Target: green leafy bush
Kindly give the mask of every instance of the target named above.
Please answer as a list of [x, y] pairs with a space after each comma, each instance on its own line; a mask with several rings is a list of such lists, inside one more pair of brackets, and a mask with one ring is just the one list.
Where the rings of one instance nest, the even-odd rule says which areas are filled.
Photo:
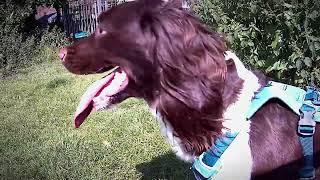
[[32, 23], [28, 19], [35, 9], [37, 4], [41, 4], [45, 2], [52, 3], [52, 1], [46, 1], [42, 0], [34, 1], [23, 1], [7, 0], [4, 2], [0, 2], [0, 73], [2, 77], [9, 74], [15, 73], [19, 71], [19, 69], [27, 67], [40, 62], [46, 61], [48, 59], [39, 57], [39, 55], [43, 55], [45, 52], [48, 53], [48, 47], [54, 51], [54, 49], [66, 43], [66, 40], [63, 34], [59, 29], [55, 28], [51, 30], [47, 30], [33, 29], [30, 34], [24, 32], [25, 27], [29, 25], [28, 23]]
[[251, 0], [240, 0], [236, 1], [222, 0], [203, 0], [194, 5], [194, 10], [204, 22], [208, 24], [216, 30], [224, 34], [229, 43], [232, 50], [236, 52], [245, 63], [250, 67], [259, 69], [266, 73], [273, 78], [280, 81], [301, 86], [312, 83], [319, 85], [320, 81], [320, 5], [318, 0], [271, 0], [267, 1]]

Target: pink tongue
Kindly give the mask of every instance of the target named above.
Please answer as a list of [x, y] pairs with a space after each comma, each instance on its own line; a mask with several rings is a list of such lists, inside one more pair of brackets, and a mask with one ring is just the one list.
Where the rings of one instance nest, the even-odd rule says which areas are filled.
[[114, 77], [115, 73], [111, 73], [111, 74], [107, 76], [102, 79], [95, 82], [91, 85], [83, 95], [79, 104], [76, 110], [74, 117], [74, 124], [77, 129], [84, 121], [89, 115], [93, 109], [93, 98], [99, 95], [103, 89], [111, 83]]

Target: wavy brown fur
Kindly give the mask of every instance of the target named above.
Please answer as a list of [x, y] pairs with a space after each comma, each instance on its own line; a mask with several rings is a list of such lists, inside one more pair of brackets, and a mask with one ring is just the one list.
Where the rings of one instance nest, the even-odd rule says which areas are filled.
[[[79, 74], [85, 74], [97, 71], [103, 66], [118, 65], [125, 70], [131, 80], [126, 92], [132, 96], [144, 98], [148, 103], [157, 108], [173, 127], [175, 135], [181, 139], [187, 152], [198, 155], [210, 147], [215, 138], [221, 133], [222, 125], [222, 114], [225, 107], [235, 99], [235, 95], [242, 85], [242, 81], [237, 77], [235, 68], [231, 64], [228, 70], [224, 55], [227, 49], [223, 38], [218, 34], [210, 30], [195, 17], [180, 8], [180, 1], [170, 1], [166, 3], [160, 0], [141, 0], [135, 2], [125, 3], [104, 13], [99, 16], [100, 24], [95, 34], [67, 48], [68, 54], [64, 64], [70, 71]], [[98, 31], [107, 31], [106, 35], [101, 35]]]
[[163, 116], [169, 121], [175, 132], [175, 135], [179, 137], [185, 145], [186, 151], [193, 152], [198, 155], [209, 147], [214, 138], [220, 134], [222, 126], [223, 100], [223, 96], [227, 67], [225, 63], [224, 54], [226, 48], [222, 39], [217, 34], [210, 31], [196, 19], [190, 15], [177, 8], [165, 7], [156, 12], [144, 14], [141, 18], [141, 22], [143, 25], [143, 32], [152, 36], [155, 41], [150, 42], [152, 57], [158, 64], [160, 75], [160, 93], [157, 107]]

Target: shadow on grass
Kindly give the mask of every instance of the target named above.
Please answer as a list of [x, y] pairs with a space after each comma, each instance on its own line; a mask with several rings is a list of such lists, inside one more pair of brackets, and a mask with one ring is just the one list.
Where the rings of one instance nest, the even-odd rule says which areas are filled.
[[184, 162], [180, 160], [172, 153], [168, 153], [163, 155], [156, 157], [149, 162], [147, 162], [137, 165], [136, 168], [142, 174], [142, 178], [140, 178], [144, 180], [155, 179], [175, 179], [173, 180], [180, 179], [186, 180], [190, 179], [190, 180], [194, 179], [191, 170], [190, 171], [191, 164], [184, 163]]
[[55, 79], [50, 81], [46, 86], [48, 89], [52, 89], [56, 88], [60, 86], [66, 85], [67, 84], [69, 80], [64, 78], [57, 78]]

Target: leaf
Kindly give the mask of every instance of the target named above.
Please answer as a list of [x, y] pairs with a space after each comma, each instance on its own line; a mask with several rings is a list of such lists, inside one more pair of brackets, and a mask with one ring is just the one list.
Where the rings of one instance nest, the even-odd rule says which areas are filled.
[[281, 52], [277, 49], [278, 50], [274, 50], [273, 52], [276, 57], [278, 57], [280, 53]]
[[300, 74], [302, 78], [306, 79], [307, 77], [307, 73], [304, 69], [300, 71], [302, 72]]
[[252, 29], [253, 29], [258, 32], [261, 33], [261, 30], [258, 28], [257, 28], [255, 24], [252, 23], [248, 26]]
[[307, 38], [313, 41], [319, 41], [320, 43], [320, 37], [316, 37], [311, 35], [308, 35]]
[[278, 61], [274, 63], [273, 66], [269, 66], [266, 70], [266, 72], [270, 72], [274, 70], [279, 70], [280, 64], [282, 62]]
[[302, 60], [298, 59], [296, 62], [296, 68], [299, 70], [303, 69], [302, 68], [302, 64], [303, 64]]
[[265, 63], [263, 62], [265, 61], [257, 61], [257, 66], [259, 67], [263, 67]]
[[302, 79], [298, 79], [294, 81], [296, 82], [294, 83], [299, 84], [301, 84], [305, 81]]
[[294, 8], [296, 7], [292, 5], [287, 3], [283, 3], [282, 5], [287, 8]]
[[291, 20], [293, 16], [293, 13], [290, 11], [286, 11], [284, 12], [284, 16], [285, 16], [287, 20]]
[[319, 14], [320, 12], [319, 12], [315, 10], [311, 12], [308, 16], [310, 19], [315, 20], [317, 20], [315, 19], [319, 17]]
[[273, 39], [271, 46], [274, 50], [275, 49], [278, 47], [279, 43], [280, 35], [279, 34], [281, 33], [277, 32], [276, 33], [274, 37], [274, 41]]
[[314, 45], [314, 47], [316, 51], [319, 50], [320, 50], [320, 42], [315, 42]]
[[302, 54], [297, 52], [299, 50], [296, 50], [296, 51], [292, 53], [289, 57], [289, 60], [291, 60], [291, 62], [296, 62], [297, 59], [301, 59]]
[[306, 66], [311, 67], [312, 65], [312, 59], [308, 57], [305, 57], [303, 61]]
[[253, 47], [254, 45], [255, 44], [251, 41], [249, 41], [248, 44], [248, 46]]
[[281, 62], [278, 68], [278, 70], [281, 70], [282, 71], [287, 69], [287, 66], [288, 64], [284, 62]]

